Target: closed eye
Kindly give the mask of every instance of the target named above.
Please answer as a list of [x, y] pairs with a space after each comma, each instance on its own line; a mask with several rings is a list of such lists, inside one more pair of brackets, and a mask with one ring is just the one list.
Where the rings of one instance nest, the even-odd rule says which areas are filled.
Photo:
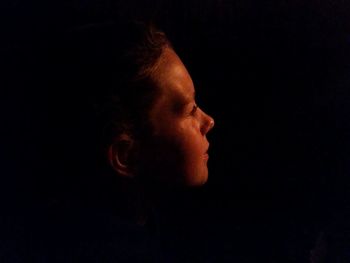
[[198, 105], [196, 104], [195, 103], [190, 113], [192, 115], [194, 115], [196, 112], [198, 108]]

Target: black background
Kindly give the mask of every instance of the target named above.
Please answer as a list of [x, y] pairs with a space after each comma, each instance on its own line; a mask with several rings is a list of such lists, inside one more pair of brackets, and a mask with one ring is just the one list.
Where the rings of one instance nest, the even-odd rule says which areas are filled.
[[167, 233], [177, 249], [195, 262], [258, 262], [308, 262], [309, 252], [320, 232], [337, 214], [348, 206], [349, 170], [348, 160], [349, 150], [349, 100], [350, 6], [346, 1], [262, 1], [242, 0], [140, 1], [81, 0], [77, 1], [50, 1], [40, 2], [14, 1], [2, 3], [4, 29], [2, 34], [4, 65], [2, 116], [4, 175], [2, 197], [5, 209], [4, 215], [12, 215], [28, 201], [23, 191], [31, 180], [25, 176], [26, 166], [30, 165], [33, 148], [22, 149], [32, 135], [25, 130], [33, 124], [26, 116], [26, 107], [30, 102], [31, 88], [26, 86], [26, 67], [35, 60], [27, 50], [40, 44], [51, 31], [73, 25], [98, 22], [117, 16], [153, 19], [167, 34], [191, 74], [195, 84], [199, 103], [217, 122], [209, 137], [211, 144], [209, 165], [210, 177], [206, 187], [194, 190], [179, 200], [169, 216]]

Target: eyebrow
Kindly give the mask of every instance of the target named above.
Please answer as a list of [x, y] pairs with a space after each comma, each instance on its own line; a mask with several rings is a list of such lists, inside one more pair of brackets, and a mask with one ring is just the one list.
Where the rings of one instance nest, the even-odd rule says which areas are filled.
[[188, 104], [192, 102], [192, 100], [196, 100], [195, 99], [196, 94], [195, 91], [193, 91], [191, 96], [187, 97], [186, 98], [186, 102], [185, 100], [184, 104]]

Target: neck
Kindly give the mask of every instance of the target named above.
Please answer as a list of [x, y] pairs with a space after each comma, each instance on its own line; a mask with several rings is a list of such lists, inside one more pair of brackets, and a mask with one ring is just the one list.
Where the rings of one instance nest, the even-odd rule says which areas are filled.
[[134, 223], [141, 226], [146, 224], [150, 213], [153, 208], [153, 204], [152, 199], [150, 199], [144, 186], [136, 182], [127, 181], [122, 187], [122, 195], [121, 202], [125, 203], [121, 205], [123, 208], [121, 212], [121, 216]]

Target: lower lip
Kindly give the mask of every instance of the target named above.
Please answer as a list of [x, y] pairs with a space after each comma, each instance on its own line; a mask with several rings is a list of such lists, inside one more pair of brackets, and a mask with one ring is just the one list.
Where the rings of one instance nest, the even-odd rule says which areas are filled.
[[204, 157], [205, 160], [208, 160], [209, 159], [209, 155], [207, 154], [205, 154]]

